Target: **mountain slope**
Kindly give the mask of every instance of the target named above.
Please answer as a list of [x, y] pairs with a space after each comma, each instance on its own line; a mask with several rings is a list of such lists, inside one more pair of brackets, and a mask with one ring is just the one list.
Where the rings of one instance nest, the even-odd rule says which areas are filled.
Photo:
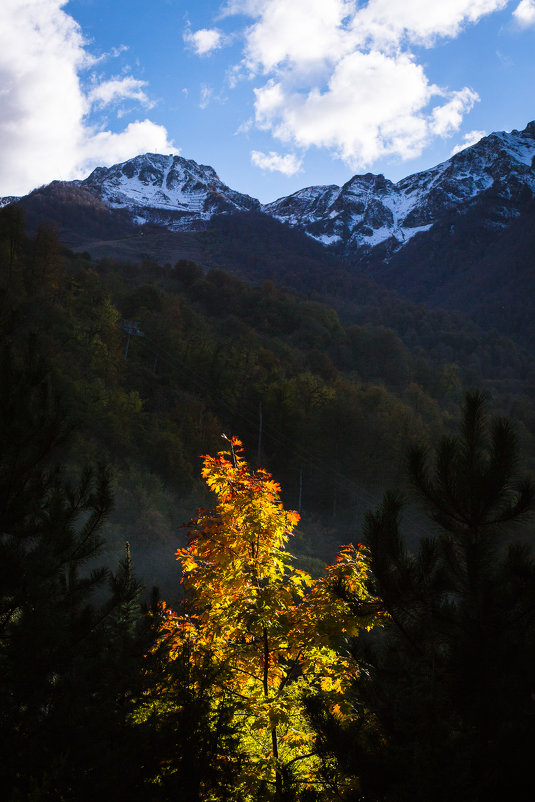
[[502, 198], [489, 191], [468, 209], [455, 210], [436, 226], [427, 238], [417, 238], [386, 261], [372, 256], [352, 265], [357, 274], [373, 276], [373, 280], [415, 302], [442, 309], [458, 310], [469, 316], [483, 328], [499, 330], [534, 351], [535, 344], [535, 202], [530, 200], [518, 205], [519, 215], [504, 225]]

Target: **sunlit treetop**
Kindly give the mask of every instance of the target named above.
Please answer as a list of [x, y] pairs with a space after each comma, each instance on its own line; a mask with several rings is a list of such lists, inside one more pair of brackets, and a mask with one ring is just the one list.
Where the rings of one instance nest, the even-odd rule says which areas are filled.
[[359, 669], [348, 649], [340, 648], [346, 637], [371, 628], [381, 620], [381, 604], [370, 591], [369, 559], [365, 547], [346, 546], [322, 578], [315, 580], [307, 573], [296, 568], [286, 545], [300, 518], [296, 512], [285, 510], [280, 499], [280, 487], [266, 470], [251, 470], [244, 459], [241, 441], [231, 437], [228, 450], [204, 458], [202, 475], [218, 499], [212, 510], [200, 510], [189, 524], [189, 545], [175, 552], [181, 567], [185, 598], [180, 614], [166, 608], [161, 638], [168, 643], [171, 660], [186, 653], [199, 665], [208, 661], [217, 668], [218, 681], [212, 687], [214, 706], [234, 698], [243, 751], [248, 755], [243, 782], [243, 800], [254, 799], [263, 780], [280, 796], [283, 777], [298, 775], [302, 787], [319, 788], [320, 759], [315, 750], [315, 736], [305, 716], [304, 696], [321, 692], [337, 715], [350, 715], [343, 698], [344, 689], [358, 676]]

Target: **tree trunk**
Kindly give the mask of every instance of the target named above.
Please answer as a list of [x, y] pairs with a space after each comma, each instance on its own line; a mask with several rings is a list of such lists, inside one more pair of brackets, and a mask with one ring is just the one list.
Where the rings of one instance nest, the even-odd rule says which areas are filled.
[[[268, 693], [268, 678], [269, 656], [269, 647], [267, 630], [264, 626], [263, 631], [264, 653], [264, 671], [263, 682], [264, 694], [267, 699]], [[273, 726], [271, 731], [272, 745], [272, 752], [275, 759], [277, 762], [279, 757], [278, 748], [277, 728]], [[278, 800], [282, 798], [282, 775], [279, 769], [277, 767], [275, 771], [276, 773], [276, 794], [275, 798]]]

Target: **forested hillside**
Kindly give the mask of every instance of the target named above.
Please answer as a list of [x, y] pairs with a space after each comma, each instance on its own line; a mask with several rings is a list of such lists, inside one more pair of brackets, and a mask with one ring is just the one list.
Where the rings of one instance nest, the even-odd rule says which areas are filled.
[[[521, 417], [529, 430], [534, 416], [528, 398], [534, 375], [532, 358], [497, 336], [485, 335], [467, 321], [405, 304], [389, 296], [368, 294], [350, 315], [341, 315], [315, 301], [301, 301], [269, 280], [253, 286], [220, 269], [204, 270], [187, 259], [165, 268], [152, 262], [123, 263], [104, 259], [94, 262], [83, 256], [62, 251], [51, 229], [42, 227], [31, 241], [25, 240], [19, 213], [7, 208], [3, 213], [5, 246], [9, 251], [9, 289], [4, 301], [4, 327], [19, 348], [32, 335], [54, 368], [82, 428], [80, 453], [113, 462], [119, 493], [112, 528], [118, 540], [137, 538], [151, 548], [177, 536], [177, 516], [186, 519], [197, 506], [199, 456], [219, 448], [221, 432], [237, 433], [247, 445], [253, 460], [273, 471], [283, 483], [289, 502], [324, 525], [353, 526], [356, 507], [363, 511], [373, 500], [365, 493], [400, 480], [404, 442], [435, 434], [462, 398], [462, 387], [487, 381], [494, 391], [497, 407]], [[129, 336], [123, 321], [135, 321], [143, 336]]]
[[[485, 332], [463, 317], [411, 305], [367, 282], [319, 271], [313, 243], [293, 272], [282, 256], [284, 242], [266, 248], [279, 224], [261, 219], [233, 239], [228, 232], [240, 220], [221, 221], [198, 239], [217, 265], [188, 259], [127, 261], [66, 250], [51, 227], [42, 225], [28, 237], [21, 208], [0, 209], [2, 392], [0, 679], [3, 711], [1, 780], [8, 800], [158, 799], [211, 800], [361, 800], [498, 799], [507, 793], [507, 770], [479, 779], [502, 755], [521, 781], [531, 732], [530, 700], [535, 629], [528, 517], [534, 492], [517, 458], [532, 466], [535, 425], [533, 356], [499, 334]], [[397, 534], [401, 497], [392, 495], [369, 517], [387, 488], [404, 492], [415, 486], [426, 503], [403, 507], [410, 557]], [[445, 763], [460, 745], [456, 777], [445, 782]], [[491, 701], [503, 697], [498, 723], [490, 727]], [[428, 465], [425, 446], [438, 443], [436, 469]], [[514, 426], [488, 418], [489, 411], [514, 416]], [[495, 672], [487, 670], [494, 642], [499, 659]], [[521, 524], [518, 546], [511, 539], [512, 523]], [[308, 257], [311, 267], [306, 295], [303, 278]], [[471, 649], [473, 632], [479, 632], [482, 648]], [[157, 584], [166, 605], [149, 592]], [[240, 269], [229, 272], [235, 254]]]

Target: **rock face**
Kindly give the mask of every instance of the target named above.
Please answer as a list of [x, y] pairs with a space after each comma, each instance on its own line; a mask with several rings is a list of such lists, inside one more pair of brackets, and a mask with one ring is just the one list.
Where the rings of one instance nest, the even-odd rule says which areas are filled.
[[451, 210], [468, 206], [489, 191], [503, 200], [503, 220], [498, 224], [507, 225], [507, 220], [518, 215], [518, 205], [527, 195], [535, 195], [535, 122], [530, 122], [524, 131], [494, 133], [433, 168], [410, 176], [395, 184], [381, 175], [368, 174], [355, 176], [341, 187], [335, 185], [310, 187], [262, 207], [263, 211], [292, 226], [302, 228], [311, 236], [327, 245], [337, 244], [344, 253], [354, 253], [359, 250], [372, 251], [377, 245], [387, 246], [387, 252], [400, 249], [419, 232], [428, 230]]
[[234, 191], [222, 183], [211, 166], [199, 165], [194, 161], [171, 155], [146, 154], [108, 168], [96, 168], [91, 175], [79, 184], [103, 200], [111, 209], [127, 209], [134, 221], [140, 225], [149, 222], [174, 230], [185, 230], [199, 228], [215, 214], [259, 210], [261, 204], [257, 200]]

